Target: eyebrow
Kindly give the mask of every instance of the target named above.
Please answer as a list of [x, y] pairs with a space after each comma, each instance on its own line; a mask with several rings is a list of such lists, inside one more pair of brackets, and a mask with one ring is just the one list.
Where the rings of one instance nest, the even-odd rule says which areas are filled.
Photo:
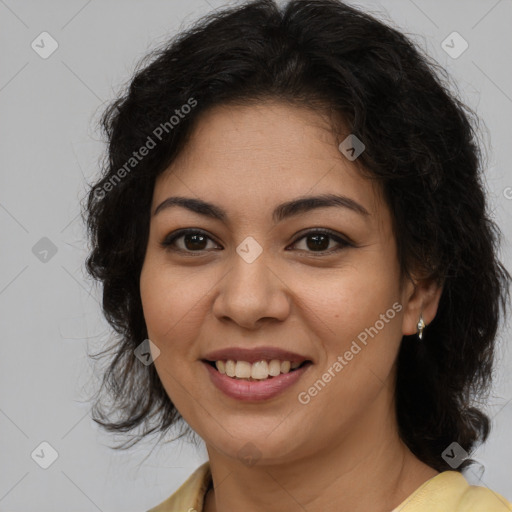
[[[366, 208], [354, 200], [346, 196], [333, 194], [324, 194], [316, 196], [303, 196], [279, 205], [274, 209], [272, 217], [275, 224], [287, 218], [305, 213], [319, 208], [332, 207], [339, 207], [348, 209], [366, 217], [370, 215]], [[153, 216], [164, 210], [175, 206], [179, 206], [201, 215], [225, 222], [228, 216], [225, 210], [218, 206], [200, 199], [183, 197], [177, 196], [173, 196], [166, 199], [156, 207]]]

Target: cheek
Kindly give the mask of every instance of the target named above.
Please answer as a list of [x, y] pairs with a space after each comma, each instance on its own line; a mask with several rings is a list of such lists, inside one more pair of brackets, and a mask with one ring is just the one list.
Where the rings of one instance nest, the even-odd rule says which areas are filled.
[[[300, 284], [294, 289], [297, 297], [304, 306], [303, 311], [309, 315], [311, 322], [318, 326], [317, 330], [327, 337], [324, 339], [345, 340], [356, 336], [367, 328], [374, 325], [376, 321], [392, 307], [399, 297], [397, 286], [391, 275], [383, 279], [377, 271], [354, 269], [341, 270], [319, 279], [317, 273], [310, 281], [302, 275], [300, 280], [294, 279]], [[396, 311], [392, 310], [387, 317], [396, 317]], [[389, 331], [390, 322], [384, 330]]]
[[[325, 360], [321, 360], [323, 372], [330, 372], [325, 378], [333, 394], [346, 402], [348, 409], [358, 406], [353, 402], [354, 397], [365, 395], [364, 388], [369, 396], [373, 396], [382, 386], [388, 377], [393, 365], [401, 339], [401, 328], [402, 306], [398, 301], [398, 294], [396, 284], [391, 274], [379, 279], [377, 272], [350, 272], [340, 273], [339, 278], [317, 282], [314, 293], [306, 291], [311, 288], [305, 284], [301, 291], [304, 300], [308, 299], [303, 312], [309, 316], [306, 321], [314, 332], [318, 343], [322, 343]], [[331, 393], [323, 393], [328, 405], [327, 395]]]
[[185, 342], [188, 337], [187, 332], [191, 334], [201, 325], [202, 307], [208, 299], [207, 293], [210, 287], [207, 280], [191, 279], [189, 270], [188, 275], [178, 270], [167, 268], [163, 265], [152, 265], [148, 263], [141, 272], [140, 287], [141, 300], [145, 319], [149, 334], [157, 341], [164, 346], [173, 343], [173, 339]]
[[[143, 311], [149, 338], [158, 348], [160, 352], [154, 362], [157, 373], [164, 388], [170, 399], [180, 412], [188, 410], [188, 402], [194, 402], [192, 397], [200, 395], [199, 391], [194, 389], [195, 385], [194, 371], [198, 371], [194, 364], [198, 356], [193, 350], [197, 349], [194, 343], [201, 322], [198, 316], [201, 305], [198, 288], [177, 273], [171, 271], [163, 265], [151, 264], [149, 260], [142, 269], [140, 281], [140, 292]], [[186, 382], [186, 391], [183, 387]]]

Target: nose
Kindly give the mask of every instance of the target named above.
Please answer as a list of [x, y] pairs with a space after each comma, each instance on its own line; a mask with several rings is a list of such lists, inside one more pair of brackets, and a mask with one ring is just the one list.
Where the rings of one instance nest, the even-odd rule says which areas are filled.
[[213, 305], [213, 313], [221, 321], [231, 321], [247, 329], [256, 329], [266, 320], [284, 321], [290, 313], [291, 305], [291, 297], [289, 285], [280, 277], [276, 266], [269, 261], [264, 251], [258, 258], [251, 262], [247, 261], [237, 253], [233, 253], [231, 269], [225, 274], [219, 285], [219, 290]]

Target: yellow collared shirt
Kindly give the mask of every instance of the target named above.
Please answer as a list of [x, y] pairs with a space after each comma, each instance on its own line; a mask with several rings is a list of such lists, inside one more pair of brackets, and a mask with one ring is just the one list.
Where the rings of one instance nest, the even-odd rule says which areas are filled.
[[[461, 473], [454, 471], [444, 471], [425, 482], [404, 501], [390, 512], [512, 512], [512, 503], [499, 494], [485, 487], [469, 485], [465, 478]], [[168, 499], [146, 512], [203, 512], [204, 497], [211, 482], [211, 474], [210, 465], [208, 461], [196, 469], [182, 485]]]

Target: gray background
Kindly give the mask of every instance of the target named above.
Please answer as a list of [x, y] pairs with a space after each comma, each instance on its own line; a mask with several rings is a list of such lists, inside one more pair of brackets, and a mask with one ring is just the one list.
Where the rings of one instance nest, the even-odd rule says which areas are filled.
[[[85, 400], [98, 381], [85, 354], [98, 350], [107, 339], [110, 331], [100, 312], [98, 288], [86, 277], [83, 268], [87, 247], [78, 206], [84, 192], [84, 180], [91, 181], [98, 172], [98, 162], [104, 148], [95, 126], [99, 113], [129, 77], [140, 57], [201, 15], [232, 2], [208, 0], [85, 1], [0, 0], [0, 144], [0, 221], [2, 244], [0, 255], [0, 325], [2, 334], [0, 384], [0, 511], [30, 512], [109, 511], [143, 511], [169, 496], [207, 456], [203, 445], [199, 451], [184, 442], [154, 448], [150, 442], [122, 454], [107, 448], [115, 439], [99, 430], [89, 416], [89, 406]], [[512, 230], [512, 187], [510, 128], [512, 105], [512, 74], [510, 65], [512, 1], [452, 1], [388, 0], [380, 2], [356, 3], [407, 33], [454, 76], [464, 100], [480, 114], [487, 127], [485, 135], [488, 146], [487, 184], [495, 218], [504, 233], [502, 259], [510, 269]], [[512, 499], [512, 353], [508, 325], [501, 331], [496, 382], [487, 410], [494, 420], [490, 441], [472, 455], [486, 468], [483, 476], [475, 471], [465, 476]], [[455, 30], [470, 44], [467, 50], [455, 59], [448, 55], [440, 44]], [[58, 49], [45, 60], [30, 45], [45, 30], [58, 42]], [[49, 469], [42, 469], [31, 456], [44, 440], [59, 454]], [[55, 254], [40, 251], [54, 245]]]

